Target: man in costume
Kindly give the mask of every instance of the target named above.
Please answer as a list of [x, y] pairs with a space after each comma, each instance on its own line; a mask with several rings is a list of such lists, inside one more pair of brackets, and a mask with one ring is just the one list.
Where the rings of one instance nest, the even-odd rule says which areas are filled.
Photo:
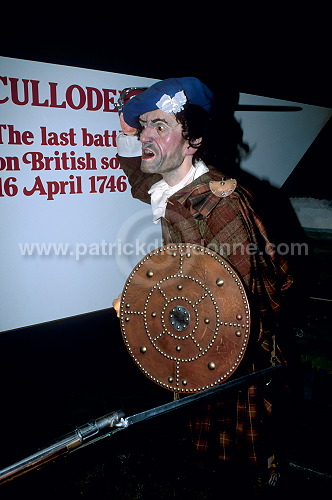
[[[122, 130], [117, 140], [119, 161], [130, 182], [132, 196], [152, 205], [153, 223], [161, 222], [163, 243], [194, 243], [208, 247], [226, 258], [242, 278], [250, 300], [252, 319], [250, 345], [236, 375], [242, 375], [279, 363], [287, 364], [287, 338], [290, 328], [286, 328], [288, 294], [292, 295], [293, 276], [286, 258], [275, 251], [277, 234], [270, 221], [263, 218], [268, 208], [259, 206], [252, 192], [240, 182], [240, 162], [250, 150], [242, 139], [242, 129], [234, 117], [234, 110], [224, 105], [219, 109], [209, 88], [195, 77], [166, 79], [135, 95], [126, 102], [120, 115]], [[279, 437], [273, 417], [273, 394], [269, 385], [259, 384], [238, 391], [206, 407], [191, 419], [190, 426], [195, 448], [204, 466], [217, 471], [220, 464], [233, 464], [241, 483], [241, 470], [250, 471], [250, 475], [268, 480], [268, 470], [271, 466]]]

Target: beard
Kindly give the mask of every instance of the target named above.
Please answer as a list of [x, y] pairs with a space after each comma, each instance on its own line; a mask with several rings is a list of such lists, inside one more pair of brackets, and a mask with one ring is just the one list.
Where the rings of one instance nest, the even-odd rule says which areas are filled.
[[185, 156], [178, 151], [174, 151], [174, 153], [170, 154], [163, 155], [161, 151], [157, 148], [152, 145], [150, 147], [144, 148], [142, 150], [141, 166], [140, 167], [142, 172], [152, 174], [161, 174], [171, 172], [175, 170], [181, 166], [184, 160]]

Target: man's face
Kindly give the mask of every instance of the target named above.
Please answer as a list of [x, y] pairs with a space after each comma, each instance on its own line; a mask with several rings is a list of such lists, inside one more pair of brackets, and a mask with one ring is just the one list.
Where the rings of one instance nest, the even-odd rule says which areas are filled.
[[141, 171], [148, 173], [157, 173], [161, 174], [170, 172], [176, 170], [183, 162], [188, 153], [188, 141], [184, 140], [182, 136], [182, 127], [173, 113], [167, 113], [161, 110], [155, 110], [150, 112], [145, 113], [140, 116], [140, 123], [142, 127], [142, 131], [140, 135], [140, 140], [142, 143], [142, 154]]

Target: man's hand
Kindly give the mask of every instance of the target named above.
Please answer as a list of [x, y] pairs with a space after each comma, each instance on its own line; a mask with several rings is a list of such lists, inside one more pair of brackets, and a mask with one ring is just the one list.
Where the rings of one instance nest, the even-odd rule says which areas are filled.
[[123, 117], [123, 113], [120, 113], [119, 119], [120, 117], [120, 123], [122, 131], [125, 135], [136, 135], [137, 133], [137, 129], [129, 126], [124, 120]]
[[122, 294], [119, 294], [117, 298], [113, 300], [112, 304], [117, 314], [117, 317], [120, 317], [120, 306], [121, 298]]

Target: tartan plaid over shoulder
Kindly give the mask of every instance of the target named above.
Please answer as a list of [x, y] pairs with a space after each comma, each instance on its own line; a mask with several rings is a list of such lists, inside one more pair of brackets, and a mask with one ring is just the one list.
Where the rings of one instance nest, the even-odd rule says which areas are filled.
[[[211, 192], [209, 182], [224, 179], [223, 173], [210, 166], [209, 171], [171, 196], [168, 201], [165, 215], [162, 221], [163, 243], [196, 243], [210, 248], [228, 260], [242, 278], [248, 292], [253, 320], [250, 338], [251, 345], [237, 372], [243, 374], [270, 366], [272, 356], [279, 363], [287, 363], [286, 353], [282, 353], [278, 346], [278, 336], [285, 333], [280, 323], [283, 306], [287, 299], [287, 292], [292, 286], [293, 278], [286, 259], [275, 251], [277, 242], [271, 240], [253, 196], [246, 188], [238, 185], [234, 192], [227, 197], [221, 198]], [[262, 435], [263, 423], [272, 410], [272, 401], [269, 394], [262, 392], [262, 387], [252, 386], [247, 389], [241, 390], [217, 403], [207, 406], [201, 414], [193, 416], [190, 425], [196, 450], [213, 453], [223, 460], [230, 460], [236, 456], [243, 455], [252, 463], [258, 463], [264, 455], [269, 456], [270, 452], [263, 449], [266, 442], [266, 436]], [[140, 171], [140, 158], [119, 158], [121, 165], [129, 180], [133, 197], [149, 203], [148, 189], [162, 176], [145, 174]]]

